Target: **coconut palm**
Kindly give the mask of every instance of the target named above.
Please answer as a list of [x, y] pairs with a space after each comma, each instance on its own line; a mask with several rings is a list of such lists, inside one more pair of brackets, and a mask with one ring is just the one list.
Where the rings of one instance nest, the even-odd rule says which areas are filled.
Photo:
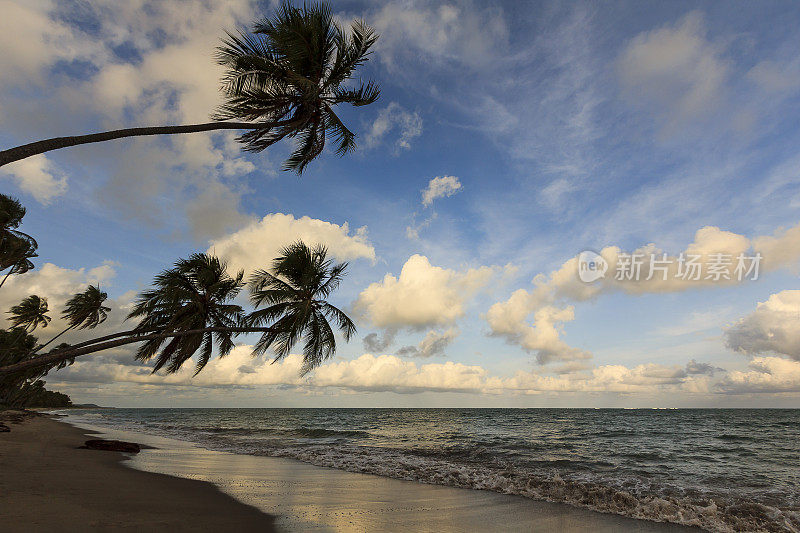
[[92, 329], [96, 327], [107, 319], [107, 313], [112, 309], [102, 304], [107, 300], [107, 293], [100, 290], [99, 286], [89, 285], [85, 291], [74, 295], [66, 302], [64, 311], [62, 311], [62, 318], [66, 320], [67, 327], [47, 342], [37, 347], [37, 351], [47, 346], [67, 332], [73, 329]]
[[19, 271], [28, 264], [24, 262], [25, 256], [34, 258], [37, 244], [33, 238], [17, 229], [20, 225], [25, 214], [26, 210], [18, 200], [7, 195], [0, 194], [0, 271], [14, 266], [20, 262], [24, 263], [18, 267]]
[[196, 373], [206, 365], [212, 354], [213, 347], [216, 342], [220, 357], [227, 355], [234, 346], [232, 339], [233, 332], [224, 329], [239, 326], [243, 315], [242, 307], [231, 302], [244, 286], [244, 271], [239, 271], [233, 278], [227, 274], [227, 265], [217, 257], [197, 252], [186, 259], [177, 261], [174, 267], [157, 275], [154, 282], [155, 288], [140, 294], [128, 318], [142, 318], [136, 330], [142, 332], [157, 331], [163, 333], [171, 333], [201, 330], [209, 326], [223, 329], [215, 332], [205, 331], [170, 338], [164, 337], [149, 340], [138, 349], [136, 356], [139, 360], [148, 361], [157, 355], [153, 369], [154, 372], [165, 366], [168, 373], [175, 372], [199, 350]]
[[9, 269], [0, 282], [0, 288], [12, 274], [23, 274], [33, 269], [34, 265], [31, 259], [37, 257], [35, 244], [27, 240], [14, 237], [10, 237], [6, 244], [0, 251], [0, 271]]
[[264, 333], [254, 347], [254, 354], [263, 354], [272, 346], [276, 355], [274, 361], [278, 361], [288, 354], [301, 337], [306, 337], [303, 349], [304, 360], [302, 370], [303, 375], [334, 354], [336, 347], [334, 332], [328, 320], [332, 320], [348, 341], [356, 331], [355, 325], [345, 313], [325, 300], [337, 288], [347, 268], [347, 263], [334, 264], [327, 256], [327, 249], [322, 245], [312, 249], [300, 242], [282, 249], [282, 255], [274, 260], [271, 271], [257, 270], [250, 279], [251, 300], [255, 307], [268, 306], [250, 313], [247, 320], [250, 325], [273, 324], [273, 330]]
[[134, 136], [188, 133], [216, 130], [249, 130], [238, 138], [249, 152], [258, 152], [286, 137], [297, 138], [297, 149], [286, 162], [285, 167], [301, 173], [307, 164], [322, 152], [327, 135], [334, 137], [338, 144], [337, 153], [343, 155], [355, 148], [354, 135], [332, 110], [337, 105], [343, 103], [361, 106], [376, 102], [380, 91], [372, 81], [349, 89], [346, 83], [353, 77], [355, 70], [367, 60], [377, 35], [361, 21], [353, 21], [348, 35], [333, 19], [330, 7], [323, 3], [309, 3], [297, 8], [285, 2], [272, 18], [267, 18], [256, 24], [252, 33], [229, 33], [218, 53], [218, 61], [227, 68], [222, 87], [225, 101], [213, 118], [213, 123], [124, 129], [86, 135], [52, 138], [0, 151], [0, 166], [34, 155], [61, 148]]
[[5, 194], [0, 194], [0, 228], [3, 231], [16, 228], [20, 225], [25, 214], [26, 210], [18, 200]]
[[355, 332], [355, 326], [345, 313], [324, 301], [339, 284], [346, 269], [346, 264], [335, 265], [326, 258], [327, 252], [324, 247], [310, 249], [300, 242], [282, 250], [282, 255], [274, 261], [272, 273], [260, 269], [251, 277], [251, 296], [255, 307], [268, 306], [245, 316], [241, 307], [232, 302], [244, 285], [243, 271], [231, 276], [227, 274], [225, 263], [214, 256], [198, 253], [176, 263], [174, 267], [155, 276], [154, 289], [141, 293], [128, 317], [141, 319], [135, 329], [116, 333], [52, 351], [29, 360], [0, 367], [0, 376], [40, 367], [50, 368], [76, 357], [134, 343], [144, 343], [137, 353], [137, 358], [145, 361], [155, 358], [154, 372], [163, 367], [168, 373], [176, 371], [197, 352], [196, 374], [206, 365], [210, 358], [215, 344], [221, 357], [229, 353], [234, 346], [232, 336], [244, 333], [261, 333], [253, 355], [261, 355], [274, 346], [277, 360], [285, 357], [300, 338], [305, 337], [303, 374], [333, 355], [336, 345], [329, 319], [333, 319], [347, 341]]
[[14, 328], [21, 328], [27, 333], [33, 332], [38, 326], [47, 327], [51, 320], [51, 317], [47, 315], [48, 311], [48, 303], [46, 298], [35, 295], [30, 295], [19, 304], [12, 307], [8, 313], [12, 316], [9, 320]]

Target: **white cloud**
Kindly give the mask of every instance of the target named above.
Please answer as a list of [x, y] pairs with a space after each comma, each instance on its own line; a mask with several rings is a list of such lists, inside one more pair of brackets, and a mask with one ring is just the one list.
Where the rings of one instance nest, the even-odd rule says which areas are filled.
[[731, 392], [714, 384], [708, 375], [689, 375], [683, 367], [652, 364], [640, 365], [631, 368], [620, 365], [606, 365], [578, 375], [556, 376], [520, 371], [510, 377], [492, 376], [484, 367], [448, 361], [444, 363], [420, 363], [391, 355], [364, 354], [355, 359], [325, 363], [307, 376], [301, 377], [302, 356], [294, 354], [273, 365], [268, 357], [251, 357], [251, 346], [237, 346], [226, 358], [215, 358], [198, 376], [193, 376], [194, 368], [190, 363], [173, 375], [151, 374], [149, 367], [96, 356], [81, 358], [72, 366], [50, 377], [53, 383], [133, 383], [168, 386], [217, 387], [256, 387], [275, 386], [309, 390], [331, 388], [353, 391], [406, 393], [437, 392], [462, 392], [492, 394], [536, 394], [558, 392], [607, 392], [627, 394], [662, 392], [701, 393], [706, 394], [715, 390]]
[[800, 361], [800, 290], [785, 290], [775, 294], [771, 295], [767, 301], [758, 303], [756, 310], [751, 314], [743, 318], [725, 330], [725, 337], [727, 346], [735, 351], [751, 354], [760, 354], [771, 353], [785, 355], [796, 361]]
[[464, 315], [467, 302], [480, 289], [487, 284], [497, 269], [485, 266], [464, 271], [457, 271], [431, 265], [427, 257], [415, 254], [408, 259], [402, 268], [399, 278], [387, 273], [381, 282], [373, 283], [361, 292], [354, 305], [354, 309], [365, 316], [374, 326], [382, 328], [399, 328], [406, 327], [416, 329], [437, 326], [450, 325]]
[[750, 371], [730, 371], [716, 387], [720, 390], [727, 393], [767, 393], [790, 392], [800, 392], [800, 362], [777, 357], [754, 357], [749, 365]]
[[[533, 279], [534, 287], [530, 290], [518, 289], [505, 301], [495, 303], [484, 316], [490, 326], [492, 335], [499, 336], [528, 350], [537, 352], [540, 362], [562, 359], [567, 360], [586, 357], [586, 352], [570, 347], [559, 339], [561, 331], [558, 324], [574, 320], [573, 308], [562, 303], [587, 301], [603, 294], [620, 291], [630, 294], [663, 293], [679, 292], [712, 286], [728, 286], [746, 281], [754, 274], [745, 277], [740, 281], [734, 273], [738, 263], [737, 258], [741, 253], [746, 258], [761, 252], [763, 259], [760, 271], [796, 267], [800, 257], [800, 225], [772, 236], [758, 237], [751, 240], [744, 236], [709, 226], [701, 228], [696, 232], [694, 241], [687, 246], [683, 253], [685, 258], [694, 255], [700, 256], [701, 275], [699, 280], [678, 277], [679, 260], [677, 256], [667, 256], [666, 272], [654, 271], [649, 281], [651, 254], [662, 261], [664, 252], [651, 243], [632, 252], [640, 255], [644, 261], [639, 278], [632, 280], [616, 280], [616, 273], [623, 251], [612, 245], [599, 252], [609, 267], [604, 277], [592, 283], [585, 283], [578, 277], [578, 257], [573, 257], [548, 275], [539, 274]], [[715, 254], [726, 254], [731, 262], [728, 267], [730, 279], [708, 277], [709, 269], [715, 258]], [[532, 313], [534, 321], [531, 325], [525, 321]], [[745, 261], [745, 267], [750, 267], [750, 261]]]
[[495, 304], [490, 308], [485, 317], [492, 331], [492, 335], [500, 336], [511, 342], [518, 344], [524, 349], [536, 353], [538, 362], [544, 364], [557, 360], [566, 361], [591, 358], [591, 354], [583, 350], [568, 346], [560, 337], [563, 323], [574, 320], [574, 309], [571, 305], [564, 308], [549, 306], [544, 306], [535, 310], [532, 323], [528, 324], [524, 321], [530, 311], [525, 305], [524, 298], [516, 298], [512, 295], [511, 299], [503, 304]]
[[321, 244], [327, 247], [330, 254], [340, 260], [350, 260], [364, 258], [375, 261], [375, 250], [368, 240], [366, 227], [361, 227], [351, 234], [347, 221], [340, 225], [308, 217], [295, 218], [292, 214], [276, 213], [264, 216], [260, 221], [254, 221], [247, 226], [236, 232], [217, 240], [212, 241], [208, 251], [226, 259], [232, 269], [244, 269], [249, 272], [254, 269], [268, 267], [283, 247], [300, 240], [310, 246]]
[[21, 190], [32, 195], [38, 202], [44, 205], [50, 204], [53, 199], [64, 194], [67, 189], [67, 177], [55, 169], [53, 164], [43, 155], [38, 155], [7, 165], [0, 169], [0, 175], [14, 179], [17, 183]]
[[620, 77], [629, 97], [651, 107], [654, 113], [665, 122], [668, 131], [710, 112], [722, 97], [729, 74], [729, 63], [722, 57], [720, 48], [706, 39], [705, 25], [699, 12], [691, 12], [678, 23], [640, 34], [631, 40], [619, 56], [618, 63]]
[[402, 149], [407, 150], [411, 148], [411, 142], [422, 134], [423, 128], [423, 120], [418, 112], [409, 112], [396, 102], [391, 102], [388, 106], [379, 111], [377, 116], [365, 138], [365, 145], [367, 149], [373, 148], [381, 143], [388, 134], [395, 132], [397, 137], [393, 142], [394, 149], [398, 151]]
[[426, 188], [421, 191], [422, 197], [422, 202], [423, 206], [427, 207], [431, 205], [433, 201], [439, 198], [450, 197], [457, 193], [463, 188], [458, 178], [454, 176], [443, 176], [437, 177], [430, 180]]

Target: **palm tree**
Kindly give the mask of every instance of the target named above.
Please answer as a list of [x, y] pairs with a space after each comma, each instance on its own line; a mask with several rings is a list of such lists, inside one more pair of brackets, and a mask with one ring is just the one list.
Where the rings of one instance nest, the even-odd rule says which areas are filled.
[[356, 331], [355, 325], [341, 310], [327, 302], [326, 298], [337, 288], [347, 268], [347, 263], [334, 264], [332, 260], [327, 259], [327, 250], [323, 245], [311, 249], [301, 241], [282, 249], [282, 255], [274, 260], [271, 273], [264, 270], [257, 270], [250, 279], [251, 300], [255, 307], [267, 305], [264, 309], [256, 310], [248, 316], [248, 324], [255, 325], [273, 324], [273, 330], [263, 334], [254, 347], [254, 353], [260, 355], [273, 346], [276, 355], [274, 362], [287, 356], [302, 335], [306, 339], [303, 349], [304, 361], [301, 373], [305, 374], [333, 355], [336, 348], [334, 333], [328, 320], [332, 319], [348, 341]]
[[0, 229], [4, 232], [18, 227], [21, 223], [26, 211], [23, 205], [16, 199], [4, 194], [0, 194]]
[[219, 49], [218, 61], [228, 69], [223, 80], [224, 103], [213, 117], [214, 121], [200, 124], [122, 129], [86, 135], [52, 138], [0, 151], [0, 166], [38, 154], [61, 148], [134, 136], [189, 133], [216, 130], [249, 130], [238, 138], [247, 151], [259, 152], [285, 137], [297, 137], [297, 149], [286, 162], [285, 168], [301, 173], [307, 164], [323, 151], [326, 136], [333, 136], [338, 143], [337, 153], [341, 156], [355, 148], [354, 135], [339, 119], [332, 108], [341, 103], [363, 106], [376, 102], [380, 91], [373, 82], [362, 83], [356, 88], [345, 88], [356, 69], [366, 61], [377, 38], [373, 31], [361, 21], [353, 21], [349, 36], [333, 19], [330, 7], [323, 3], [310, 3], [296, 8], [285, 2], [273, 17], [265, 19], [255, 25], [253, 33], [229, 34]]
[[243, 333], [262, 333], [253, 354], [262, 354], [275, 344], [276, 360], [283, 358], [301, 337], [305, 337], [303, 373], [307, 372], [333, 355], [336, 345], [328, 318], [334, 319], [347, 341], [355, 332], [355, 326], [345, 314], [325, 300], [339, 284], [347, 266], [343, 264], [334, 265], [326, 257], [325, 247], [310, 249], [300, 242], [283, 250], [282, 256], [274, 260], [272, 273], [260, 270], [252, 276], [252, 301], [257, 308], [265, 304], [269, 306], [246, 316], [240, 306], [231, 303], [244, 285], [242, 271], [232, 277], [226, 273], [226, 264], [215, 257], [205, 254], [195, 254], [156, 276], [154, 289], [142, 292], [128, 318], [142, 318], [135, 329], [116, 333], [50, 352], [15, 364], [0, 366], [0, 376], [37, 367], [51, 367], [76, 357], [133, 343], [145, 342], [136, 354], [143, 361], [155, 358], [154, 372], [163, 367], [169, 373], [175, 372], [199, 350], [196, 374], [207, 364], [215, 342], [220, 356], [226, 356], [234, 346], [232, 336]]
[[0, 252], [0, 271], [9, 269], [0, 282], [0, 288], [12, 274], [23, 274], [33, 269], [34, 265], [31, 259], [37, 257], [35, 242], [31, 243], [30, 241], [11, 236]]
[[89, 285], [84, 292], [76, 294], [67, 301], [62, 316], [67, 322], [67, 327], [47, 342], [37, 347], [35, 352], [47, 346], [64, 334], [69, 331], [76, 328], [81, 329], [92, 329], [96, 327], [107, 319], [107, 314], [112, 308], [103, 305], [107, 298], [107, 293], [100, 290], [99, 286]]
[[23, 260], [36, 256], [35, 252], [38, 245], [32, 237], [18, 230], [26, 211], [23, 205], [16, 199], [4, 194], [0, 194], [0, 270], [15, 266], [18, 262], [23, 262], [17, 269], [22, 271], [27, 264]]
[[30, 295], [19, 304], [12, 307], [8, 313], [12, 316], [9, 320], [14, 328], [23, 328], [25, 333], [33, 332], [38, 326], [47, 327], [51, 320], [51, 317], [47, 315], [48, 311], [48, 303], [46, 298], [35, 295]]
[[[239, 271], [234, 277], [228, 276], [226, 263], [214, 256], [197, 252], [188, 259], [178, 261], [173, 269], [167, 270], [157, 275], [154, 282], [155, 288], [140, 295], [128, 318], [143, 318], [135, 330], [142, 331], [177, 332], [199, 330], [207, 327], [228, 328], [239, 326], [243, 315], [241, 306], [231, 303], [244, 285], [244, 271]], [[137, 350], [136, 358], [146, 362], [158, 354], [153, 369], [153, 373], [168, 364], [166, 370], [169, 374], [175, 372], [200, 349], [200, 353], [196, 366], [196, 372], [200, 372], [210, 359], [215, 341], [221, 358], [233, 349], [232, 332], [224, 330], [214, 332], [199, 332], [169, 339], [165, 337], [149, 340]]]

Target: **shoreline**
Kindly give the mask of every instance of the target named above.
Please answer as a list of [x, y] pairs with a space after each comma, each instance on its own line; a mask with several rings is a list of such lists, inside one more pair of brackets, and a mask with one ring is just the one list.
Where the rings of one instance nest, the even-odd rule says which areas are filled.
[[[233, 454], [207, 450], [190, 443], [147, 434], [81, 424], [77, 427], [65, 419], [47, 420], [50, 431], [60, 434], [70, 432], [75, 445], [82, 444], [86, 433], [153, 446], [125, 461], [113, 460], [118, 469], [157, 477], [147, 479], [152, 486], [161, 486], [164, 478], [208, 485], [217, 497], [226, 498], [251, 511], [259, 509], [278, 531], [379, 531], [396, 530], [475, 531], [501, 528], [543, 532], [556, 530], [568, 532], [591, 531], [673, 532], [699, 530], [679, 525], [646, 521], [582, 509], [563, 504], [545, 502], [492, 492], [425, 484], [310, 465], [293, 459]], [[19, 515], [14, 518], [23, 526], [30, 531], [28, 518]], [[106, 471], [116, 486], [119, 471]], [[117, 455], [112, 452], [88, 451], [87, 453]], [[232, 522], [225, 521], [224, 529], [236, 527]], [[247, 531], [257, 529], [244, 525], [237, 528]], [[3, 437], [0, 435], [0, 454], [3, 449]], [[103, 530], [116, 529], [107, 525]]]
[[245, 531], [275, 531], [275, 518], [229, 496], [210, 483], [137, 470], [126, 466], [127, 454], [77, 448], [94, 434], [44, 415], [26, 418], [23, 422], [9, 424], [11, 432], [0, 434], [0, 512], [3, 531], [11, 533], [29, 531], [115, 531], [120, 530], [221, 531], [234, 528]]

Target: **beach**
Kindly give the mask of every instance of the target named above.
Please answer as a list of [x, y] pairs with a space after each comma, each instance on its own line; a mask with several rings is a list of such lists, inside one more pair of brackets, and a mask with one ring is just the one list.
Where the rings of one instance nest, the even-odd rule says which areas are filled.
[[27, 419], [20, 424], [9, 424], [11, 432], [0, 434], [0, 527], [5, 532], [42, 531], [221, 531], [234, 529], [246, 531], [274, 531], [274, 518], [240, 502], [221, 492], [212, 484], [137, 470], [123, 466], [126, 454], [77, 448], [89, 437], [84, 431], [44, 416]]
[[129, 459], [126, 454], [80, 449], [88, 431], [42, 415], [12, 426], [12, 432], [0, 434], [0, 509], [4, 531], [115, 531], [119, 530], [240, 531], [477, 531], [481, 530], [687, 532], [690, 528], [639, 520], [490, 492], [430, 485], [312, 466], [295, 460], [224, 453], [206, 450], [181, 441], [126, 431], [102, 429], [102, 437], [126, 439], [152, 446]]

